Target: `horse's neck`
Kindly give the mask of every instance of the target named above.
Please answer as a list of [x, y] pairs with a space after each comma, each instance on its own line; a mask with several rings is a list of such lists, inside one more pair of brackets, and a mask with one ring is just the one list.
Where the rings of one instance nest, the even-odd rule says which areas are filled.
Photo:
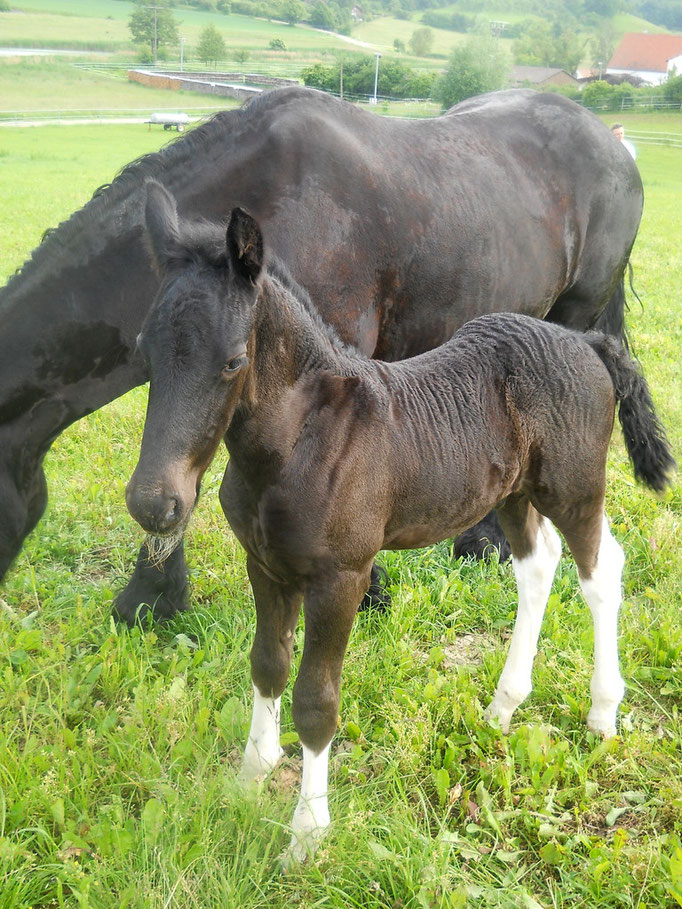
[[[107, 188], [52, 232], [21, 269], [0, 292], [0, 425], [31, 425], [32, 436], [44, 425], [48, 441], [75, 420], [113, 400], [146, 379], [140, 358], [135, 354], [135, 340], [159, 284], [142, 240], [142, 184], [146, 177], [158, 176], [177, 198], [180, 209], [191, 214], [199, 211], [208, 218], [223, 216], [232, 190], [224, 161], [239, 140], [238, 118], [224, 115], [219, 123], [197, 128], [199, 142], [184, 141], [133, 163]], [[202, 150], [202, 167], [198, 166], [197, 144]], [[216, 160], [219, 153], [222, 170], [218, 173]], [[40, 408], [40, 421], [32, 416]]]

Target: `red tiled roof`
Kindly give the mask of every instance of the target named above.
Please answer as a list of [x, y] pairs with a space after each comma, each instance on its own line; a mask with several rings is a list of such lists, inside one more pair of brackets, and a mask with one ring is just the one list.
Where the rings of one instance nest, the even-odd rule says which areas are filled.
[[682, 54], [682, 35], [633, 33], [626, 33], [608, 63], [608, 69], [619, 69], [634, 71], [666, 72], [669, 60]]

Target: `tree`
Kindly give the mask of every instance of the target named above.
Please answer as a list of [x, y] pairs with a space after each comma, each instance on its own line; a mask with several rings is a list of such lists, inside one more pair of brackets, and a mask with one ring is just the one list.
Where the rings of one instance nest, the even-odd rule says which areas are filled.
[[507, 52], [497, 39], [482, 36], [473, 38], [456, 48], [451, 55], [446, 72], [438, 79], [433, 88], [432, 97], [446, 108], [462, 100], [481, 93], [500, 89], [505, 85], [511, 66], [511, 61]]
[[548, 21], [530, 23], [522, 35], [514, 43], [513, 48], [515, 63], [561, 68], [570, 73], [574, 72], [583, 56], [584, 44], [575, 31], [569, 28], [564, 28], [556, 24], [552, 26]]
[[129, 27], [135, 43], [146, 45], [150, 48], [154, 62], [157, 60], [159, 47], [171, 44], [176, 44], [178, 40], [177, 24], [172, 12], [166, 5], [166, 0], [135, 0], [136, 7], [129, 21]]
[[317, 28], [327, 30], [333, 30], [335, 26], [335, 18], [333, 13], [329, 6], [321, 0], [317, 0], [312, 7], [310, 11], [309, 20], [312, 25]]
[[299, 0], [285, 0], [281, 7], [281, 16], [289, 25], [293, 26], [304, 18], [307, 11], [305, 5]]
[[415, 30], [408, 42], [411, 49], [416, 56], [425, 56], [430, 53], [433, 45], [433, 33], [431, 29], [427, 27], [422, 27]]
[[225, 59], [227, 55], [225, 42], [221, 34], [215, 26], [209, 25], [201, 31], [196, 51], [197, 56], [200, 61], [208, 65], [212, 64], [216, 66], [219, 60]]

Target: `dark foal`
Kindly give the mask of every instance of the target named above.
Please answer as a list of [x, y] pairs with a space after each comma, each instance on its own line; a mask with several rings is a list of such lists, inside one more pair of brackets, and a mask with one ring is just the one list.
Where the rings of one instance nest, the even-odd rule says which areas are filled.
[[288, 858], [297, 861], [311, 852], [329, 824], [327, 797], [328, 752], [337, 721], [342, 663], [353, 620], [378, 550], [420, 547], [456, 535], [495, 507], [510, 542], [519, 595], [519, 611], [507, 662], [488, 712], [507, 730], [513, 711], [531, 691], [531, 667], [543, 612], [562, 547], [552, 523], [562, 532], [577, 563], [581, 585], [595, 623], [595, 658], [589, 728], [613, 736], [623, 687], [618, 664], [616, 627], [623, 557], [604, 516], [605, 463], [617, 399], [627, 445], [638, 478], [661, 490], [673, 463], [643, 378], [619, 343], [598, 333], [585, 336], [521, 315], [488, 315], [467, 323], [446, 345], [412, 359], [390, 364], [369, 360], [341, 343], [279, 264], [263, 265], [263, 240], [257, 222], [237, 208], [226, 232], [220, 226], [179, 221], [172, 198], [157, 184], [148, 185], [147, 232], [163, 281], [138, 341], [151, 377], [149, 405], [139, 461], [127, 490], [128, 509], [148, 533], [168, 541], [181, 534], [193, 508], [200, 479], [224, 436], [231, 457], [220, 495], [225, 514], [244, 548], [257, 611], [257, 628], [251, 658], [255, 705], [242, 771], [247, 779], [269, 772], [279, 759], [279, 704], [290, 670], [294, 632], [303, 602], [306, 642], [293, 697], [293, 717], [303, 745], [302, 785]]

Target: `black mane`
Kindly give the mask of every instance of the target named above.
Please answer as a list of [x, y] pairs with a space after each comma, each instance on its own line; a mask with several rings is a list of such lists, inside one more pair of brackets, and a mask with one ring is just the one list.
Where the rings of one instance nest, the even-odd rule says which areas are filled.
[[107, 223], [106, 215], [111, 213], [112, 208], [125, 202], [142, 187], [147, 180], [163, 178], [164, 172], [205, 154], [206, 150], [238, 127], [245, 116], [246, 109], [255, 102], [250, 101], [241, 108], [218, 112], [185, 135], [178, 137], [158, 151], [147, 153], [125, 165], [111, 182], [103, 184], [94, 191], [91, 199], [57, 226], [45, 230], [40, 243], [32, 252], [30, 256], [7, 280], [7, 288], [20, 276], [30, 275], [32, 269], [44, 266], [62, 250], [67, 249], [90, 227]]

